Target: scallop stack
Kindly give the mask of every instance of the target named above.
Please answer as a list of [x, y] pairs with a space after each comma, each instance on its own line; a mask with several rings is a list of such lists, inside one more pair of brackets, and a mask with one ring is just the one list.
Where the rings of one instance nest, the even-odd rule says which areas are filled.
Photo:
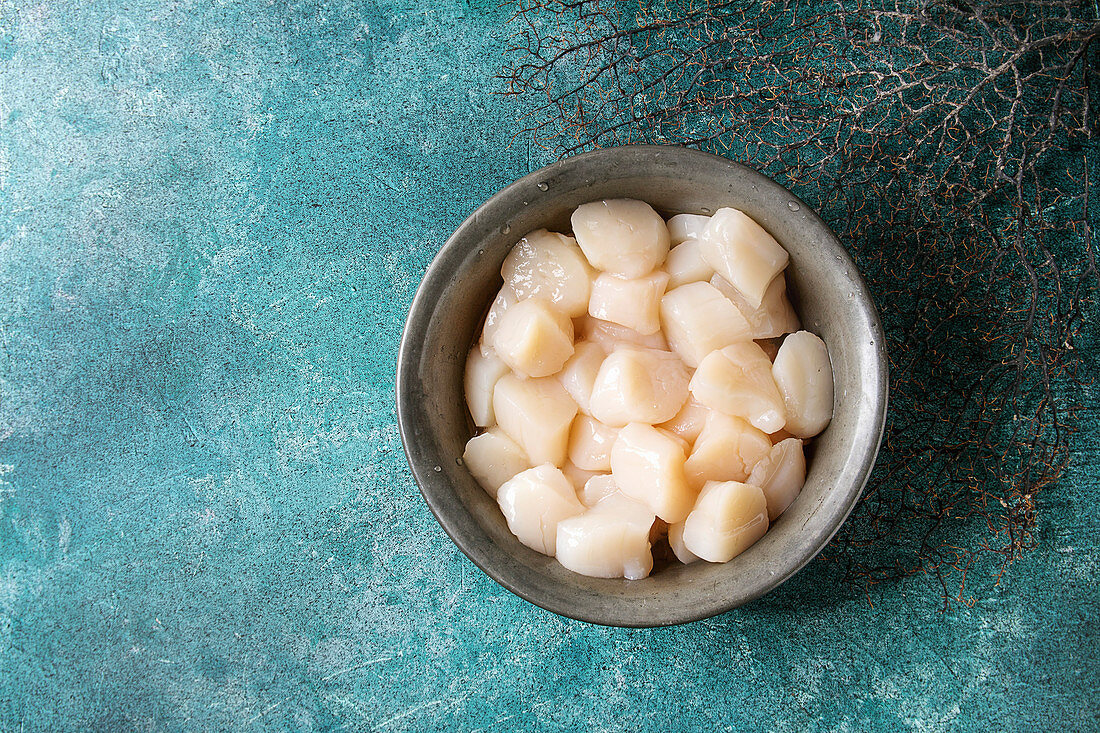
[[481, 335], [465, 366], [465, 394], [478, 433], [466, 444], [464, 463], [483, 488], [496, 500], [511, 531], [523, 544], [558, 560], [564, 567], [587, 576], [641, 579], [653, 570], [653, 546], [666, 541], [680, 562], [726, 562], [756, 542], [799, 495], [806, 476], [804, 442], [824, 429], [832, 415], [833, 379], [826, 344], [803, 329], [785, 291], [788, 254], [770, 234], [741, 210], [723, 207], [712, 216], [680, 214], [666, 220], [641, 200], [602, 200], [580, 206], [571, 217], [574, 237], [538, 229], [515, 244], [501, 268], [504, 284], [489, 308]]

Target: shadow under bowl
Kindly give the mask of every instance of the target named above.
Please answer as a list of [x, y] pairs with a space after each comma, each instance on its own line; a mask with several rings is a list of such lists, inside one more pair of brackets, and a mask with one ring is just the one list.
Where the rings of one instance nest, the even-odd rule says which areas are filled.
[[[808, 563], [830, 540], [853, 508], [873, 466], [884, 427], [888, 393], [888, 369], [882, 331], [876, 308], [856, 267], [828, 226], [805, 204], [779, 184], [744, 165], [698, 151], [668, 146], [630, 146], [598, 150], [568, 158], [518, 180], [481, 205], [451, 236], [427, 270], [413, 302], [401, 342], [397, 371], [398, 422], [408, 461], [427, 504], [451, 539], [479, 568], [511, 592], [554, 613], [592, 623], [629, 627], [672, 625], [709, 617], [739, 606], [775, 588]], [[467, 353], [476, 340], [483, 315], [502, 283], [499, 271], [508, 251], [522, 235], [539, 228], [570, 232], [569, 214], [582, 203], [609, 197], [645, 200], [666, 218], [677, 213], [711, 214], [720, 207], [740, 208], [766, 228], [789, 253], [788, 287], [804, 328], [819, 335], [828, 346], [834, 374], [834, 410], [831, 424], [813, 442], [806, 483], [799, 497], [758, 542], [726, 564], [672, 564], [641, 580], [587, 578], [564, 569], [556, 560], [525, 547], [511, 534], [495, 501], [476, 483], [461, 461], [465, 443], [475, 432], [464, 401], [463, 374]]]

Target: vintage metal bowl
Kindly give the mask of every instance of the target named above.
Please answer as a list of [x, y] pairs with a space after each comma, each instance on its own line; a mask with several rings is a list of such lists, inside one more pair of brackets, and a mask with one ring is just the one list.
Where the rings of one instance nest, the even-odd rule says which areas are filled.
[[[853, 508], [872, 468], [882, 436], [888, 397], [888, 369], [879, 317], [862, 277], [832, 231], [810, 208], [778, 183], [739, 163], [698, 151], [668, 146], [631, 146], [599, 150], [566, 159], [512, 183], [476, 210], [449, 239], [426, 271], [409, 313], [399, 353], [396, 386], [399, 427], [410, 466], [428, 506], [456, 545], [481, 569], [508, 590], [552, 612], [592, 623], [633, 627], [671, 625], [704, 618], [732, 609], [775, 588], [808, 563], [829, 541]], [[683, 212], [707, 214], [725, 205], [742, 209], [767, 229], [789, 251], [788, 284], [804, 327], [821, 336], [829, 348], [835, 379], [834, 415], [828, 428], [813, 441], [807, 481], [801, 495], [756, 544], [726, 564], [669, 565], [638, 581], [589, 578], [567, 571], [553, 559], [525, 547], [510, 533], [496, 503], [473, 479], [461, 461], [464, 445], [475, 432], [462, 395], [464, 363], [489, 303], [501, 286], [500, 267], [511, 246], [527, 232], [543, 227], [568, 233], [570, 213], [580, 204], [604, 198], [633, 198], [647, 201], [665, 216]]]

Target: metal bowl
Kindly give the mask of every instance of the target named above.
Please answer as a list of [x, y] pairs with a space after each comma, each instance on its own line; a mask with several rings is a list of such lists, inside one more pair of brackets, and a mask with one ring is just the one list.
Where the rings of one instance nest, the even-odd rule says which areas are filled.
[[[882, 435], [888, 398], [888, 370], [880, 319], [863, 280], [833, 232], [806, 204], [773, 180], [741, 164], [698, 151], [668, 146], [629, 146], [594, 151], [566, 159], [520, 179], [479, 207], [453, 234], [430, 265], [417, 292], [406, 323], [397, 364], [397, 417], [408, 461], [427, 504], [451, 539], [478, 567], [508, 590], [549, 611], [583, 621], [613, 626], [646, 627], [683, 623], [725, 612], [772, 590], [808, 563], [830, 540], [853, 508], [873, 466]], [[580, 204], [604, 198], [643, 199], [666, 217], [676, 213], [708, 214], [726, 205], [743, 210], [769, 231], [789, 252], [788, 288], [805, 328], [821, 336], [828, 346], [835, 379], [834, 417], [826, 430], [813, 441], [806, 484], [800, 496], [758, 542], [726, 564], [673, 564], [637, 581], [589, 578], [566, 570], [556, 560], [525, 547], [510, 532], [496, 503], [475, 481], [460, 460], [466, 441], [475, 433], [462, 393], [464, 364], [487, 307], [502, 284], [500, 269], [506, 254], [521, 236], [540, 227], [568, 233], [570, 213]]]

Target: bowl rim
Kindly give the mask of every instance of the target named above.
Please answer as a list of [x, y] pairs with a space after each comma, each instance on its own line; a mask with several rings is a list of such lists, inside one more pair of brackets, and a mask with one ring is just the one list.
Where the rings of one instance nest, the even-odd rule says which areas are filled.
[[[719, 615], [750, 602], [770, 592], [800, 571], [826, 547], [850, 515], [861, 496], [875, 464], [884, 433], [889, 401], [889, 364], [880, 313], [860, 270], [831, 227], [819, 217], [817, 211], [780, 183], [744, 163], [695, 149], [672, 145], [625, 145], [597, 149], [566, 157], [525, 175], [501, 189], [473, 210], [446, 240], [425, 270], [412, 301], [402, 333], [396, 364], [395, 397], [398, 427], [406, 459], [422, 497], [436, 520], [457, 548], [486, 575], [511, 593], [547, 611], [579, 621], [612, 627], [647, 628], [679, 625]], [[875, 394], [873, 448], [865, 453], [854, 473], [855, 488], [832, 526], [814, 541], [815, 549], [783, 573], [774, 575], [770, 582], [738, 599], [699, 605], [697, 609], [680, 617], [634, 622], [612, 621], [543, 599], [501, 574], [479, 553], [466, 546], [458, 527], [434, 495], [424, 488], [438, 477], [430, 467], [418, 464], [411, 451], [415, 433], [410, 416], [413, 410], [410, 387], [415, 379], [415, 362], [420, 353], [417, 334], [423, 332], [433, 312], [433, 283], [450, 276], [447, 266], [470, 232], [478, 227], [481, 212], [540, 182], [547, 174], [596, 159], [607, 158], [612, 161], [625, 151], [658, 156], [677, 156], [686, 163], [693, 159], [708, 165], [720, 163], [765, 191], [783, 194], [801, 206], [803, 215], [828, 233], [828, 244], [840, 263], [849, 268], [853, 282], [860, 290], [860, 299], [870, 310], [870, 325], [874, 342], [874, 364], [880, 387]]]

